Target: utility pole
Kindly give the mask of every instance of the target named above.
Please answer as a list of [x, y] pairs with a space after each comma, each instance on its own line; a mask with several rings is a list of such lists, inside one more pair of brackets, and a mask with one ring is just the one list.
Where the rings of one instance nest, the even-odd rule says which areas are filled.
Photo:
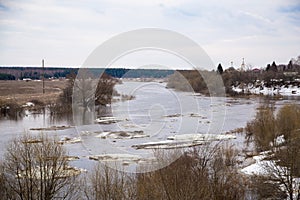
[[42, 59], [42, 63], [43, 73], [42, 77], [43, 87], [43, 95], [45, 92], [45, 85], [44, 78], [45, 74], [44, 65], [44, 59]]

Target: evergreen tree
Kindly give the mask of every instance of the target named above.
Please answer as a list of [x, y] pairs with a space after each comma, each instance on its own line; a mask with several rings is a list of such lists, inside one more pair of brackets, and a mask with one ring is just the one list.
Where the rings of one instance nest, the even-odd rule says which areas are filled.
[[220, 62], [217, 68], [217, 72], [220, 74], [224, 73], [223, 72], [223, 68]]
[[290, 60], [287, 66], [288, 71], [289, 70], [293, 69], [293, 67], [292, 60]]
[[271, 69], [274, 71], [278, 71], [277, 66], [275, 62], [274, 60], [271, 66]]

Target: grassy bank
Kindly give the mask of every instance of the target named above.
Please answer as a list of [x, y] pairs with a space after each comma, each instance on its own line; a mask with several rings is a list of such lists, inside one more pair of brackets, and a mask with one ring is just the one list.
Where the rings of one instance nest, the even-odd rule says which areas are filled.
[[57, 99], [62, 91], [67, 85], [67, 80], [64, 79], [60, 80], [45, 80], [45, 94], [43, 94], [43, 85], [42, 81], [0, 81], [0, 102], [15, 102], [19, 105], [23, 105], [27, 102], [36, 101], [36, 100], [45, 104], [54, 103]]

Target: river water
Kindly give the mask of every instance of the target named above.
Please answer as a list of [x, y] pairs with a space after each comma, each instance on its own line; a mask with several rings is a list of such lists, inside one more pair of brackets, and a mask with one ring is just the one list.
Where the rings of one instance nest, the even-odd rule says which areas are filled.
[[[258, 98], [228, 98], [214, 97], [212, 98], [186, 92], [179, 92], [171, 89], [167, 89], [165, 83], [153, 82], [133, 82], [127, 81], [122, 84], [116, 85], [116, 90], [122, 94], [133, 95], [135, 99], [127, 101], [117, 101], [113, 103], [109, 109], [111, 115], [121, 121], [111, 124], [93, 124], [82, 126], [75, 126], [70, 120], [62, 119], [53, 121], [48, 114], [33, 114], [29, 112], [20, 120], [14, 120], [4, 119], [0, 120], [1, 133], [0, 131], [0, 155], [2, 159], [5, 152], [6, 146], [12, 138], [25, 133], [36, 134], [40, 134], [40, 131], [34, 131], [29, 129], [54, 126], [73, 126], [65, 130], [47, 131], [43, 131], [44, 134], [52, 135], [61, 138], [67, 137], [71, 138], [76, 137], [80, 137], [83, 142], [65, 145], [70, 155], [75, 156], [79, 156], [80, 160], [72, 161], [72, 165], [90, 170], [95, 161], [89, 159], [89, 155], [110, 154], [129, 154], [139, 156], [145, 158], [153, 157], [153, 150], [133, 149], [132, 145], [148, 142], [153, 142], [165, 140], [170, 136], [177, 134], [190, 134], [199, 133], [222, 134], [234, 129], [242, 127], [255, 116], [256, 110], [262, 100]], [[127, 139], [103, 139], [96, 137], [99, 132], [105, 132], [107, 131], [141, 131], [150, 137]], [[276, 101], [276, 105], [280, 106], [287, 103], [296, 102], [300, 102], [296, 99], [284, 99]], [[236, 139], [234, 144], [239, 148], [243, 148], [243, 135]]]

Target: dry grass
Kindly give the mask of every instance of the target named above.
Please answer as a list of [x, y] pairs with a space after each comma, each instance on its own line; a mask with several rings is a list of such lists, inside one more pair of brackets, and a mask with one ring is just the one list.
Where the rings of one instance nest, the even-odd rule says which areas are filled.
[[45, 94], [43, 94], [42, 83], [42, 81], [28, 81], [30, 82], [22, 81], [0, 81], [0, 101], [12, 101], [16, 102], [21, 105], [27, 102], [34, 100], [38, 100], [46, 104], [55, 102], [59, 95], [62, 91], [67, 85], [67, 80], [46, 80], [45, 83]]

